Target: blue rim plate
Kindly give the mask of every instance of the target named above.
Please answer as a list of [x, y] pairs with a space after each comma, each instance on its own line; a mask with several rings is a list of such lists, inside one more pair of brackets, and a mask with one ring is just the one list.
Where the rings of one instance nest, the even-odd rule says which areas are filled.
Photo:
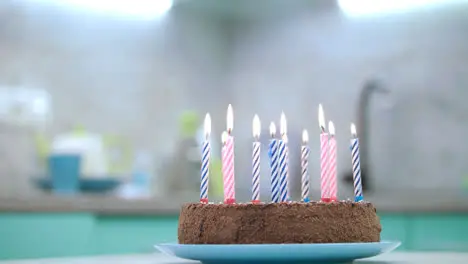
[[263, 244], [241, 245], [192, 245], [172, 243], [159, 244], [155, 246], [158, 250], [166, 254], [185, 259], [197, 260], [207, 264], [224, 263], [222, 264], [233, 263], [327, 263], [341, 263], [375, 256], [392, 251], [399, 246], [402, 242], [394, 241], [384, 241], [373, 243], [342, 243], [320, 244]]
[[[114, 190], [116, 188], [121, 184], [120, 180], [113, 177], [98, 179], [79, 179], [80, 190], [84, 192], [101, 192]], [[34, 180], [36, 185], [40, 188], [44, 190], [48, 190], [52, 189], [52, 180], [49, 178], [38, 178]]]

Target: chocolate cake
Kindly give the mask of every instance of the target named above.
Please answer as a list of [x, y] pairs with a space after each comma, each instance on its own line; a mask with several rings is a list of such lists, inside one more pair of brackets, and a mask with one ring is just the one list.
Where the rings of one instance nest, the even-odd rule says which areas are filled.
[[365, 242], [379, 242], [381, 229], [380, 221], [373, 204], [366, 202], [359, 202], [344, 201], [328, 203], [316, 202], [304, 203], [300, 202], [255, 204], [212, 204], [192, 203], [182, 206], [179, 222], [178, 237], [180, 244], [268, 244], [291, 243], [342, 243]]

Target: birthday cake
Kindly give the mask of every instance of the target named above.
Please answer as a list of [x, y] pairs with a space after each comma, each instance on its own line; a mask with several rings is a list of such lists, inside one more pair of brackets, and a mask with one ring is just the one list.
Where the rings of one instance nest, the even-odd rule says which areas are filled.
[[214, 204], [192, 203], [186, 204], [182, 207], [179, 220], [178, 237], [180, 244], [270, 244], [293, 243], [344, 243], [367, 242], [379, 242], [381, 229], [380, 221], [375, 208], [370, 202], [360, 202], [343, 201], [330, 203], [314, 202], [305, 203], [301, 202], [253, 204]]
[[179, 218], [178, 238], [180, 244], [271, 244], [314, 243], [345, 243], [380, 242], [381, 223], [372, 204], [363, 200], [360, 172], [359, 147], [355, 126], [351, 124], [351, 162], [353, 170], [354, 190], [354, 201], [337, 201], [336, 150], [337, 143], [333, 123], [329, 122], [329, 135], [326, 130], [323, 110], [320, 104], [319, 108], [321, 173], [321, 202], [309, 202], [310, 177], [308, 171], [309, 145], [308, 133], [304, 130], [301, 151], [301, 202], [294, 202], [290, 200], [288, 139], [286, 135], [286, 120], [283, 112], [281, 116], [281, 138], [277, 140], [275, 124], [271, 122], [270, 129], [271, 139], [268, 151], [269, 155], [271, 186], [271, 202], [261, 203], [259, 190], [260, 178], [260, 122], [258, 116], [254, 117], [253, 127], [254, 141], [252, 152], [252, 203], [235, 203], [234, 150], [234, 139], [232, 135], [232, 107], [228, 106], [227, 131], [223, 132], [222, 165], [224, 196], [224, 204], [209, 203], [208, 196], [209, 167], [211, 150], [209, 137], [211, 129], [211, 120], [208, 114], [205, 120], [205, 132], [206, 138], [202, 146], [200, 203], [190, 203], [183, 206]]

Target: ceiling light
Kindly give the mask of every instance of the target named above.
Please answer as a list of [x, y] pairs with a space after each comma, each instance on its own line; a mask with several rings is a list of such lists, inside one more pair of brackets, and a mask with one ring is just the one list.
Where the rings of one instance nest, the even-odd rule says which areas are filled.
[[84, 9], [88, 11], [97, 12], [110, 15], [129, 16], [143, 18], [155, 18], [163, 15], [171, 9], [173, 4], [173, 0], [34, 0], [37, 2], [51, 2], [58, 5], [80, 9]]
[[356, 17], [354, 16], [359, 16], [381, 14], [403, 12], [418, 8], [433, 6], [440, 4], [445, 4], [452, 1], [446, 0], [338, 0], [338, 4], [340, 8], [346, 15]]

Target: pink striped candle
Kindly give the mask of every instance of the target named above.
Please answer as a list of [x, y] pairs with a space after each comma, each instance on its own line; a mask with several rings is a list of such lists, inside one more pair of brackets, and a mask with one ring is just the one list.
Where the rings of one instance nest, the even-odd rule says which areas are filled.
[[308, 130], [303, 130], [302, 139], [303, 143], [301, 147], [301, 177], [301, 197], [303, 202], [309, 202], [309, 192], [310, 184], [308, 170], [308, 162], [310, 151], [310, 149], [308, 145], [309, 137], [307, 131]]
[[325, 202], [330, 202], [330, 180], [328, 171], [329, 169], [329, 150], [328, 152], [329, 147], [328, 142], [329, 138], [325, 128], [325, 119], [322, 105], [320, 103], [319, 108], [319, 125], [321, 129], [320, 139], [321, 153], [320, 159], [321, 169], [321, 200]]
[[227, 132], [224, 132], [222, 136], [223, 145], [222, 152], [222, 170], [223, 174], [224, 194], [224, 202], [227, 204], [231, 204], [235, 203], [235, 188], [234, 165], [234, 139], [231, 134], [233, 126], [233, 114], [232, 107], [233, 106], [229, 105], [227, 115]]
[[329, 169], [330, 185], [330, 197], [331, 201], [337, 201], [337, 144], [335, 136], [335, 129], [334, 125], [332, 121], [329, 121], [329, 125], [328, 127], [330, 135], [329, 142], [329, 153], [330, 165]]

